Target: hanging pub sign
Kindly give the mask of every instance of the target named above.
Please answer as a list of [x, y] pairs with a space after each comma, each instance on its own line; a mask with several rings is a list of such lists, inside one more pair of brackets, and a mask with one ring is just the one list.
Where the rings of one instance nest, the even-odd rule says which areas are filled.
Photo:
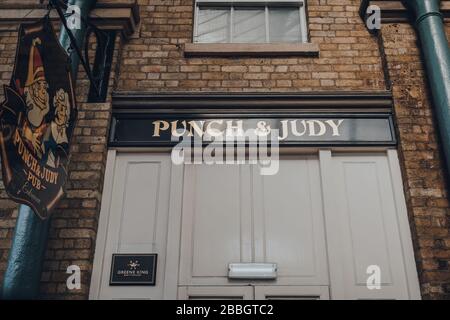
[[15, 63], [10, 86], [4, 86], [5, 100], [0, 107], [0, 141], [3, 179], [7, 194], [17, 202], [30, 206], [38, 216], [44, 219], [48, 218], [57, 203], [64, 194], [63, 186], [66, 180], [69, 155], [69, 147], [74, 128], [77, 111], [68, 55], [60, 44], [48, 18], [32, 24], [24, 24], [20, 26]]

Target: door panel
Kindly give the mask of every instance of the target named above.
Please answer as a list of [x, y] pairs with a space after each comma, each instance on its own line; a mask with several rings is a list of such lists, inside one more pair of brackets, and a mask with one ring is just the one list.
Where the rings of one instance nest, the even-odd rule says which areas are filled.
[[327, 285], [328, 281], [326, 252], [325, 245], [319, 165], [317, 157], [285, 157], [280, 161], [279, 172], [274, 176], [260, 176], [255, 166], [253, 173], [253, 188], [255, 195], [255, 227], [256, 257], [255, 262], [275, 262], [278, 266], [278, 275], [277, 284]]
[[[99, 297], [103, 299], [114, 299], [118, 298], [127, 299], [162, 299], [164, 277], [170, 188], [171, 170], [171, 163], [169, 155], [120, 154], [116, 160], [109, 220], [106, 239], [106, 245], [103, 257], [103, 266]], [[156, 286], [109, 286], [109, 282], [112, 253], [158, 253]]]
[[278, 263], [278, 279], [269, 283], [281, 285], [328, 285], [328, 280], [319, 168], [318, 157], [291, 157], [281, 160], [279, 173], [273, 176], [261, 176], [257, 166], [245, 165], [194, 165], [185, 167], [180, 276], [180, 285], [215, 285], [248, 283], [248, 281], [230, 281], [227, 276], [229, 263], [250, 262]]
[[[125, 165], [125, 187], [123, 199], [121, 206], [120, 225], [118, 236], [118, 252], [151, 252], [156, 241], [157, 227], [156, 221], [158, 213], [158, 197], [163, 196], [158, 193], [161, 186], [161, 169], [162, 163], [158, 161], [150, 162], [129, 161]], [[146, 223], [142, 223], [142, 220], [138, 218], [138, 212], [145, 211], [144, 219]], [[145, 199], [146, 205], [143, 207], [143, 199]]]
[[[193, 277], [205, 276], [216, 277], [224, 276], [227, 272], [226, 267], [229, 261], [241, 261], [241, 219], [242, 215], [241, 202], [246, 200], [241, 199], [241, 177], [239, 168], [228, 166], [221, 167], [215, 166], [194, 167], [195, 174], [194, 178], [195, 184], [194, 188], [195, 192], [193, 201], [193, 260], [192, 273]], [[210, 183], [214, 181], [218, 183]]]
[[[408, 281], [414, 282], [418, 279], [407, 279], [406, 262], [405, 257], [413, 254], [402, 247], [402, 241], [400, 237], [400, 228], [398, 216], [407, 212], [399, 212], [394, 197], [395, 193], [393, 189], [394, 183], [387, 156], [383, 154], [372, 154], [368, 155], [338, 155], [330, 157], [322, 161], [324, 176], [323, 183], [330, 187], [329, 191], [325, 191], [325, 201], [332, 204], [329, 209], [325, 211], [327, 222], [327, 235], [330, 260], [330, 270], [332, 274], [331, 286], [332, 298], [339, 299], [409, 299]], [[367, 271], [370, 266], [380, 267], [381, 288], [369, 290], [366, 283], [370, 276], [376, 280], [372, 270]], [[327, 171], [327, 165], [331, 170]]]
[[254, 296], [253, 287], [249, 286], [235, 286], [199, 287], [194, 287], [179, 287], [179, 294], [178, 298], [185, 300], [222, 300], [224, 299], [229, 300], [253, 300]]
[[257, 286], [183, 286], [179, 288], [179, 293], [178, 298], [185, 300], [220, 300], [224, 299], [229, 300], [325, 300], [329, 299], [329, 288], [325, 286]]
[[258, 300], [329, 300], [329, 288], [326, 286], [255, 286], [255, 299]]
[[[180, 284], [222, 284], [227, 283], [228, 266], [229, 262], [249, 262], [251, 258], [251, 230], [246, 215], [251, 211], [249, 191], [249, 167], [244, 165], [240, 166], [232, 165], [185, 165], [185, 180], [183, 202]], [[212, 283], [209, 279], [215, 279]]]

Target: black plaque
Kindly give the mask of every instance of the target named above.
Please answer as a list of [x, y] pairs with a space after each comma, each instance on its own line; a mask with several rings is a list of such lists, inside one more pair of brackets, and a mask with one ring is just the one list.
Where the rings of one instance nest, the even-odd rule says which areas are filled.
[[110, 285], [138, 285], [155, 286], [156, 277], [157, 254], [113, 254], [112, 259], [110, 281]]

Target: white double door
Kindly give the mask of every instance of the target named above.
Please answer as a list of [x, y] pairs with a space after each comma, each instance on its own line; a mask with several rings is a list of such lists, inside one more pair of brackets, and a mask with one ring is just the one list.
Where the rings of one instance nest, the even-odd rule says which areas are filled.
[[[91, 288], [91, 298], [172, 299], [328, 299], [404, 299], [419, 298], [417, 278], [396, 151], [390, 150], [379, 154], [356, 154], [334, 155], [329, 151], [320, 151], [317, 155], [285, 157], [281, 159], [278, 173], [271, 176], [261, 176], [258, 165], [172, 165], [169, 154], [122, 154], [110, 151], [108, 161]], [[158, 253], [156, 287], [119, 286], [109, 286], [110, 261], [113, 253]], [[277, 279], [269, 281], [238, 281], [228, 279], [228, 263], [276, 263], [278, 267]], [[379, 271], [380, 289], [369, 289], [366, 284], [374, 265]]]
[[[193, 165], [185, 167], [181, 240], [181, 252], [179, 281], [181, 298], [191, 298], [202, 293], [206, 286], [216, 286], [216, 295], [220, 295], [222, 290], [234, 290], [233, 294], [240, 289], [245, 291], [252, 290], [259, 296], [263, 289], [274, 289], [278, 286], [306, 286], [297, 290], [297, 296], [316, 296], [319, 288], [327, 291], [329, 285], [320, 181], [319, 164], [316, 157], [291, 157], [282, 159], [277, 175], [261, 176], [258, 165]], [[236, 281], [227, 279], [229, 263], [276, 263], [278, 267], [277, 279], [273, 281]], [[294, 296], [292, 290], [287, 290], [285, 294]]]

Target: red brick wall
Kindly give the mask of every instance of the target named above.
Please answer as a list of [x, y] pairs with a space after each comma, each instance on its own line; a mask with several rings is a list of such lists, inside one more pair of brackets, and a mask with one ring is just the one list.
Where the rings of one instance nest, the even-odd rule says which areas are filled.
[[175, 45], [192, 41], [193, 17], [193, 0], [140, 0], [141, 25], [138, 37], [125, 45], [120, 76], [118, 86], [118, 90], [145, 91], [229, 91], [233, 92], [252, 91], [278, 91], [345, 90], [384, 90], [384, 83], [376, 39], [370, 37], [358, 15], [360, 0], [308, 0], [309, 25], [311, 41], [320, 45], [320, 58], [302, 57], [278, 58], [184, 58], [183, 50]]
[[[422, 290], [423, 298], [443, 298], [450, 299], [450, 241], [449, 224], [450, 220], [448, 194], [445, 178], [447, 174], [443, 169], [442, 155], [437, 134], [436, 122], [432, 108], [430, 93], [427, 83], [414, 29], [408, 24], [391, 24], [383, 26], [382, 30], [389, 68], [389, 73], [393, 83], [396, 119], [398, 126], [399, 142], [399, 150], [404, 180], [404, 185], [413, 233], [417, 264]], [[450, 24], [447, 24], [447, 35], [450, 35]]]
[[[100, 208], [107, 149], [106, 144], [107, 134], [110, 117], [110, 103], [94, 104], [81, 104], [72, 150], [71, 161], [69, 167], [69, 180], [66, 187], [67, 192], [65, 197], [60, 203], [52, 218], [49, 238], [42, 276], [41, 298], [55, 298], [86, 299], [89, 292], [90, 276], [92, 269], [99, 212]], [[69, 265], [78, 265], [81, 269], [81, 290], [69, 291], [66, 286], [67, 275], [66, 270]]]
[[[3, 281], [3, 275], [6, 268], [8, 256], [15, 225], [17, 214], [17, 205], [12, 201], [8, 197], [4, 189], [3, 181], [0, 185], [0, 285]], [[13, 67], [16, 47], [17, 35], [14, 26], [7, 29], [13, 31], [0, 31], [0, 97], [0, 101], [4, 100], [3, 84], [9, 84], [11, 74]]]

